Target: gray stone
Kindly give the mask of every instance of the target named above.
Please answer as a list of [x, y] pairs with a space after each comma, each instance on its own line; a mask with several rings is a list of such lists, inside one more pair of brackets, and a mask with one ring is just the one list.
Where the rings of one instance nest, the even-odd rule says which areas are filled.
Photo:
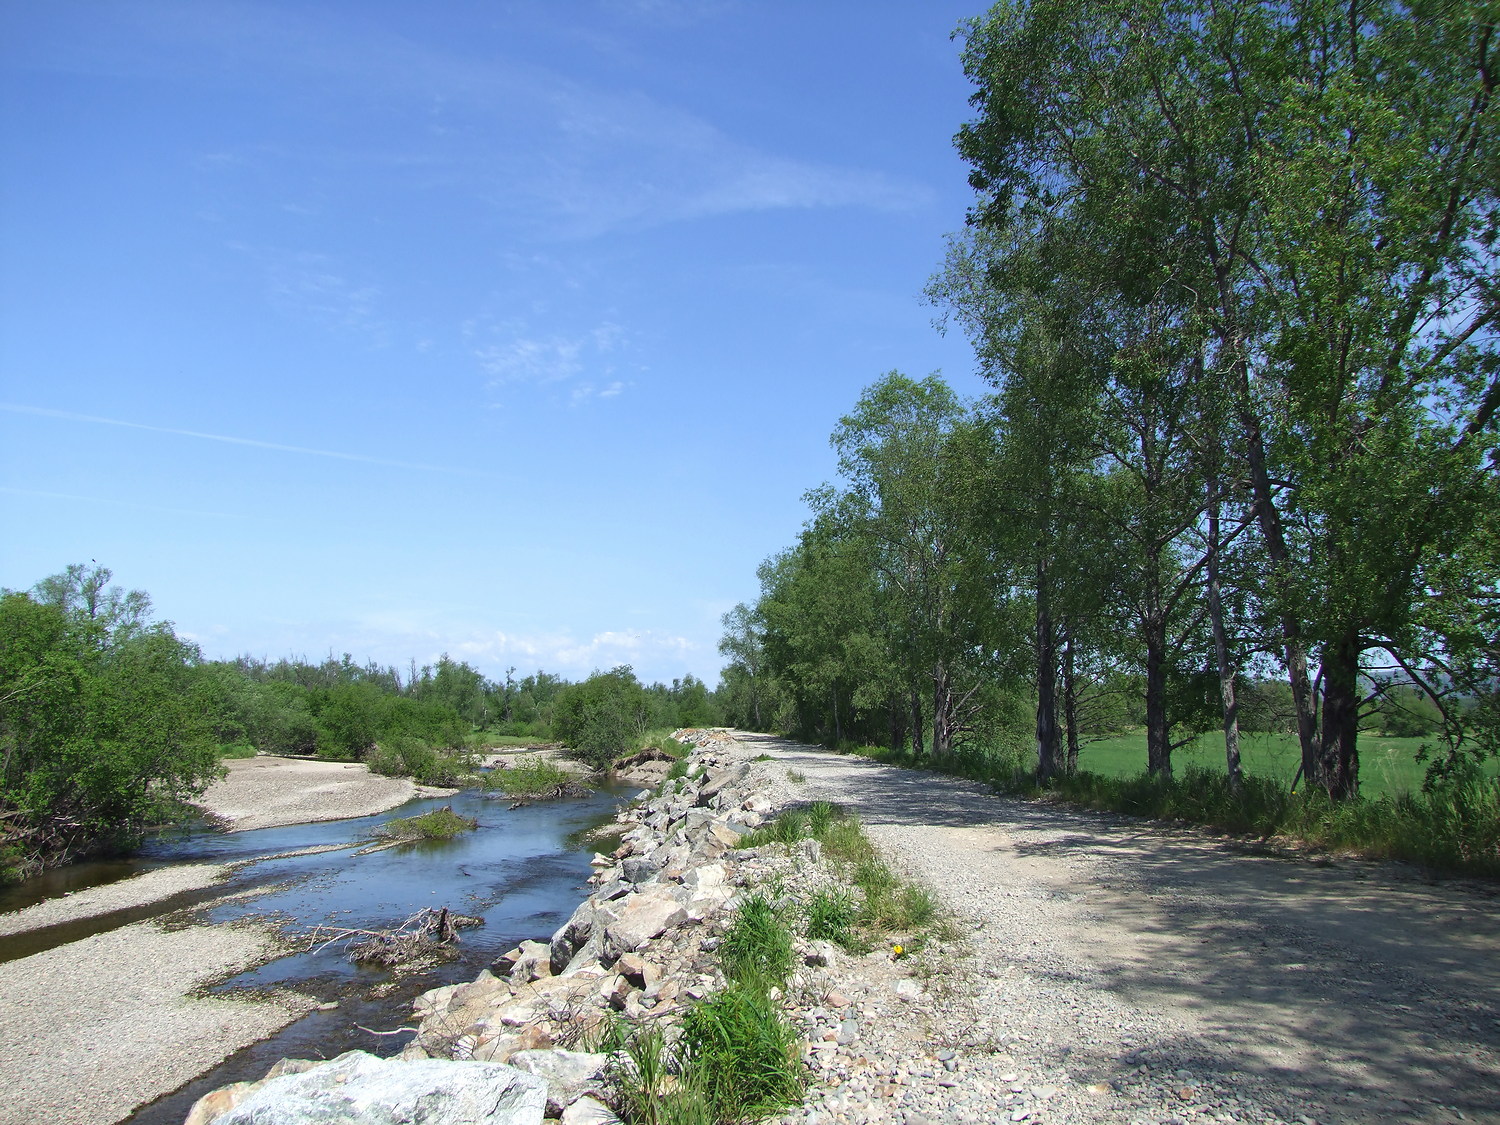
[[659, 891], [647, 891], [626, 899], [618, 918], [609, 924], [606, 931], [609, 939], [621, 952], [637, 951], [667, 930], [687, 920], [687, 911], [664, 889]]
[[633, 884], [640, 884], [655, 880], [659, 874], [659, 867], [648, 858], [641, 856], [632, 856], [625, 859], [622, 864], [622, 871], [624, 880]]
[[591, 1097], [586, 1096], [579, 1099], [566, 1108], [561, 1115], [562, 1125], [621, 1125], [621, 1119], [603, 1103]]
[[364, 1052], [351, 1051], [308, 1071], [272, 1079], [218, 1119], [214, 1125], [346, 1125], [353, 1120], [365, 1125], [404, 1125], [419, 1120], [425, 1125], [541, 1125], [547, 1098], [547, 1084], [537, 1077], [502, 1064], [470, 1061], [380, 1059]]
[[608, 1060], [607, 1055], [557, 1049], [520, 1051], [510, 1057], [509, 1064], [544, 1080], [548, 1088], [547, 1106], [549, 1115], [560, 1115], [563, 1109], [585, 1095], [597, 1092], [603, 1088], [603, 1073]]

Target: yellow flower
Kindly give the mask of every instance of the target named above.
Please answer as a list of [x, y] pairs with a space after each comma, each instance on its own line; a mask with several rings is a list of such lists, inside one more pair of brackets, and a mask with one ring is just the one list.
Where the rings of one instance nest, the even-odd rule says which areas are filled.
[[893, 944], [892, 951], [894, 956], [899, 957], [903, 955], [905, 951], [903, 945], [899, 944]]

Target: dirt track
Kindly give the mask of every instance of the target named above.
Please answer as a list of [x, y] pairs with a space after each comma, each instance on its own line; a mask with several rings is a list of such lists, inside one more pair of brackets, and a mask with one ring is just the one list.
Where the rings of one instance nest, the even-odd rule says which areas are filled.
[[[1038, 1120], [1114, 1121], [1308, 1119], [1325, 1122], [1500, 1120], [1500, 889], [1490, 883], [1430, 879], [1412, 868], [1347, 859], [1298, 860], [1199, 832], [992, 796], [973, 783], [832, 754], [759, 735], [741, 734], [748, 751], [768, 753], [805, 777], [801, 800], [832, 799], [857, 812], [884, 851], [941, 897], [970, 933], [964, 1012], [951, 1014], [952, 1028], [1011, 1027], [1027, 1038], [1009, 1044], [1108, 1093], [1083, 1116], [1071, 1116], [1058, 1104]], [[1223, 1094], [1206, 1107], [1174, 1104], [1170, 1076], [1176, 1072]]]

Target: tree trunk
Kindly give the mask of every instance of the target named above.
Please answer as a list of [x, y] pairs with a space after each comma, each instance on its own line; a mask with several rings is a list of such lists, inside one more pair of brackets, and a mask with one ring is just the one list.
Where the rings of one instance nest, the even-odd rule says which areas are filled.
[[1058, 772], [1059, 742], [1056, 708], [1057, 657], [1055, 627], [1049, 610], [1047, 565], [1039, 560], [1036, 570], [1036, 667], [1037, 693], [1036, 726], [1037, 774], [1040, 781], [1048, 780]]
[[1358, 756], [1357, 745], [1359, 709], [1361, 698], [1358, 680], [1361, 647], [1357, 633], [1347, 634], [1326, 648], [1322, 662], [1323, 702], [1322, 711], [1321, 763], [1318, 780], [1332, 798], [1338, 801], [1358, 796]]
[[1242, 777], [1235, 682], [1236, 671], [1230, 659], [1220, 589], [1220, 506], [1218, 474], [1216, 469], [1209, 473], [1208, 488], [1208, 525], [1207, 598], [1220, 684], [1228, 782], [1232, 792], [1238, 795], [1242, 789]]
[[892, 750], [897, 753], [904, 752], [906, 747], [907, 725], [907, 716], [905, 703], [897, 697], [891, 700], [889, 708], [889, 743]]
[[1077, 717], [1077, 695], [1074, 671], [1074, 645], [1070, 630], [1065, 632], [1062, 660], [1063, 694], [1063, 711], [1066, 740], [1065, 770], [1070, 776], [1078, 772], [1079, 743]]
[[839, 710], [837, 689], [835, 688], [833, 692], [834, 744], [836, 748], [842, 741], [842, 733]]
[[946, 669], [939, 665], [934, 670], [932, 754], [935, 759], [946, 758], [950, 752], [952, 744], [952, 719], [951, 708], [952, 702]]
[[1166, 679], [1165, 658], [1166, 652], [1165, 621], [1150, 619], [1146, 623], [1146, 712], [1148, 771], [1152, 777], [1167, 779], [1172, 777], [1171, 754], [1168, 719], [1166, 711]]
[[[1246, 437], [1246, 453], [1255, 512], [1273, 571], [1272, 583], [1279, 593], [1289, 578], [1287, 571], [1289, 555], [1266, 462], [1262, 430], [1251, 406], [1248, 364], [1242, 359], [1235, 363], [1238, 384], [1239, 418]], [[1280, 612], [1284, 657], [1295, 708], [1304, 775], [1310, 783], [1320, 776], [1319, 740], [1300, 622], [1283, 606]]]
[[925, 754], [924, 741], [924, 722], [920, 697], [916, 690], [911, 690], [910, 701], [912, 724], [913, 754], [919, 758]]

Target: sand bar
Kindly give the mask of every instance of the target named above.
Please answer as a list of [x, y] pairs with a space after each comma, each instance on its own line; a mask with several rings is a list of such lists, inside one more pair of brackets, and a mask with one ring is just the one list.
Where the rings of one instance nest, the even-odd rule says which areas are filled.
[[367, 816], [390, 810], [417, 796], [447, 796], [456, 791], [423, 787], [406, 778], [392, 778], [374, 774], [363, 764], [260, 756], [227, 761], [228, 776], [210, 787], [196, 803], [206, 811], [224, 821], [230, 832]]

